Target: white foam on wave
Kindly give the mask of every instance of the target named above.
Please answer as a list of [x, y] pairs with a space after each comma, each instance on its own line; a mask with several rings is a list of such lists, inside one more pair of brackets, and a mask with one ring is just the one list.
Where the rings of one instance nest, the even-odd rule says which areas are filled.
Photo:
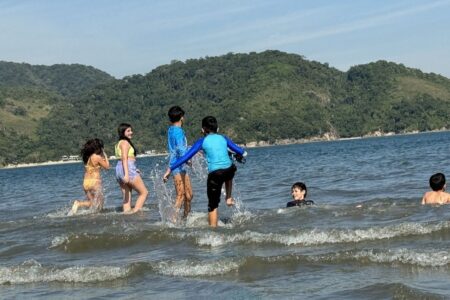
[[[52, 219], [65, 218], [74, 218], [82, 216], [93, 215], [97, 214], [100, 215], [112, 215], [123, 214], [120, 212], [118, 212], [113, 209], [115, 208], [105, 208], [107, 211], [100, 212], [94, 209], [84, 209], [82, 208], [77, 211], [76, 214], [70, 214], [70, 208], [64, 207], [52, 212], [51, 212], [46, 215], [47, 217]], [[147, 208], [143, 208], [144, 211]], [[110, 209], [110, 211], [107, 210]]]
[[186, 220], [185, 226], [189, 228], [204, 227], [208, 227], [208, 215], [207, 213], [197, 212], [191, 212], [188, 216]]
[[249, 211], [245, 210], [241, 210], [236, 212], [231, 216], [231, 223], [235, 225], [245, 223], [249, 221], [255, 217], [255, 215]]
[[51, 244], [49, 248], [55, 248], [65, 244], [69, 242], [69, 237], [67, 236], [57, 236], [53, 238]]
[[50, 267], [45, 267], [35, 260], [29, 260], [17, 266], [7, 267], [0, 267], [0, 284], [18, 284], [42, 282], [60, 282], [83, 283], [106, 281], [127, 277], [130, 272], [128, 268], [109, 266], [77, 266], [64, 268]]
[[244, 260], [228, 259], [221, 259], [223, 260], [211, 261], [191, 261], [187, 260], [175, 261], [165, 261], [159, 262], [152, 266], [155, 271], [163, 275], [172, 276], [187, 277], [204, 276], [208, 276], [221, 275], [230, 272], [238, 270], [240, 266], [244, 263]]
[[387, 239], [403, 236], [428, 234], [446, 228], [450, 228], [450, 221], [433, 224], [405, 223], [381, 227], [376, 227], [364, 229], [334, 229], [326, 231], [316, 229], [300, 232], [296, 231], [289, 234], [269, 233], [261, 233], [248, 230], [242, 233], [230, 234], [212, 232], [196, 234], [196, 241], [199, 245], [216, 247], [226, 244], [239, 242], [254, 243], [277, 243], [287, 245], [295, 245], [300, 244], [308, 246], [325, 244], [359, 242], [363, 241]]
[[367, 259], [373, 262], [380, 263], [400, 263], [405, 264], [416, 265], [422, 267], [442, 267], [446, 266], [450, 264], [450, 253], [447, 251], [443, 251], [427, 250], [420, 252], [416, 250], [411, 250], [404, 248], [400, 248], [402, 249], [397, 249], [380, 252], [372, 250], [367, 250], [356, 253], [355, 257], [359, 259]]

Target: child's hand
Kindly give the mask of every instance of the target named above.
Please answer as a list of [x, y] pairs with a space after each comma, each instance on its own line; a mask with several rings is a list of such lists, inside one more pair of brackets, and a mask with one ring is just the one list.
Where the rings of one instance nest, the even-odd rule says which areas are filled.
[[167, 182], [171, 172], [171, 171], [169, 167], [163, 176], [163, 182], [165, 183]]
[[235, 157], [236, 161], [240, 163], [245, 164], [246, 160], [244, 156], [243, 155], [235, 154]]

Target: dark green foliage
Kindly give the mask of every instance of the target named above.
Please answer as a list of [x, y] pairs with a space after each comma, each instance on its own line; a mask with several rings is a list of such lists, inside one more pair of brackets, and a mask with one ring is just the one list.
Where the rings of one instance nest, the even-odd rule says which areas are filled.
[[77, 64], [67, 65], [60, 64], [51, 66], [31, 65], [23, 63], [22, 64], [0, 61], [0, 86], [9, 87], [35, 87], [55, 91], [61, 95], [69, 97], [79, 95], [84, 92], [99, 84], [111, 81], [113, 77], [104, 72], [91, 67]]
[[[305, 60], [302, 56], [275, 51], [266, 51], [261, 53], [237, 54], [186, 60], [186, 62], [174, 61], [169, 65], [160, 66], [146, 75], [135, 75], [116, 80], [95, 69], [78, 65], [59, 65], [48, 67], [0, 63], [0, 86], [26, 86], [41, 87], [55, 94], [52, 101], [46, 97], [47, 103], [52, 102], [52, 109], [49, 115], [39, 121], [36, 141], [15, 135], [17, 146], [24, 150], [7, 159], [1, 158], [3, 163], [14, 161], [35, 161], [59, 158], [62, 154], [76, 154], [87, 138], [96, 137], [103, 138], [110, 154], [117, 139], [116, 129], [119, 123], [126, 122], [133, 124], [135, 133], [134, 140], [139, 150], [165, 149], [168, 121], [167, 112], [171, 105], [180, 105], [186, 112], [185, 128], [190, 142], [199, 137], [201, 119], [208, 114], [218, 118], [221, 133], [227, 134], [239, 143], [262, 140], [273, 142], [280, 139], [314, 137], [331, 131], [342, 137], [360, 136], [377, 130], [397, 132], [438, 129], [449, 126], [450, 104], [450, 82], [447, 78], [434, 74], [427, 74], [398, 64], [382, 61], [353, 67], [345, 73], [320, 63]], [[425, 88], [407, 89], [405, 78], [421, 83]], [[8, 132], [8, 141], [13, 133]]]

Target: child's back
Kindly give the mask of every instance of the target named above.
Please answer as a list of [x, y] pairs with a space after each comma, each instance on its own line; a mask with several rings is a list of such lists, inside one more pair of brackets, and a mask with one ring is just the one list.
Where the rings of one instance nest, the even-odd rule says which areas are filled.
[[425, 193], [422, 199], [422, 204], [449, 204], [450, 202], [450, 194], [443, 191], [430, 191]]
[[446, 182], [445, 175], [442, 173], [436, 173], [430, 177], [429, 182], [430, 186], [432, 190], [425, 193], [422, 199], [422, 204], [450, 204], [450, 194], [445, 192]]

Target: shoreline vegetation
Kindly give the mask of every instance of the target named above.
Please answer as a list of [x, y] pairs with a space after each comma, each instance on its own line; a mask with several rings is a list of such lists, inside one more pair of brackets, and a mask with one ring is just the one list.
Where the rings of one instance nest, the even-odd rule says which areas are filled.
[[[296, 139], [278, 139], [273, 142], [263, 141], [252, 141], [241, 145], [247, 148], [252, 148], [276, 146], [287, 145], [301, 144], [317, 142], [337, 141], [341, 141], [359, 139], [364, 139], [382, 137], [396, 136], [429, 133], [450, 131], [446, 128], [441, 128], [441, 129], [426, 131], [419, 131], [417, 130], [409, 132], [398, 133], [377, 131], [369, 133], [365, 135], [345, 138], [341, 138], [335, 134], [327, 132], [320, 136], [316, 136], [308, 138]], [[83, 161], [79, 160], [60, 160], [58, 161], [51, 161], [36, 163], [28, 163], [10, 164], [0, 167], [0, 169], [8, 169], [23, 168], [43, 166], [79, 163]], [[138, 158], [145, 157], [165, 156], [169, 154], [165, 152], [160, 153], [156, 152], [151, 154], [144, 154], [138, 155]], [[110, 156], [108, 160], [117, 160], [116, 156]]]
[[[79, 148], [89, 136], [101, 136], [105, 144], [111, 146], [117, 142], [113, 133], [118, 120], [132, 120], [138, 130], [148, 133], [140, 136], [139, 144], [150, 150], [166, 151], [167, 118], [161, 116], [175, 103], [188, 110], [190, 124], [199, 124], [206, 112], [220, 118], [226, 134], [248, 147], [282, 145], [363, 137], [368, 136], [381, 136], [416, 131], [422, 132], [450, 127], [450, 78], [426, 72], [383, 60], [350, 67], [346, 73], [319, 61], [311, 61], [300, 55], [274, 50], [267, 50], [263, 52], [237, 53], [180, 61], [174, 60], [169, 64], [158, 66], [145, 75], [137, 74], [115, 79], [103, 71], [87, 66], [73, 64], [47, 66], [0, 62], [0, 166], [64, 160], [63, 155], [74, 161]], [[184, 128], [189, 141], [199, 135], [197, 125]], [[108, 153], [113, 154], [112, 148], [107, 147]]]

